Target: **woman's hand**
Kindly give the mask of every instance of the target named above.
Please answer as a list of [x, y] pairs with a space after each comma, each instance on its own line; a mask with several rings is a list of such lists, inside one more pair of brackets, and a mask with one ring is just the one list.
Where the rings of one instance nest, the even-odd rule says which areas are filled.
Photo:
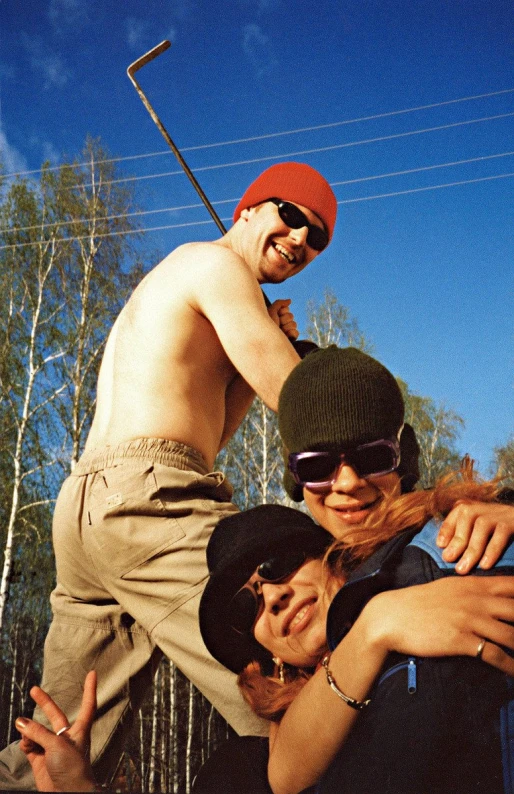
[[[29, 760], [37, 786], [38, 791], [94, 791], [96, 785], [89, 759], [90, 731], [96, 709], [96, 673], [92, 671], [86, 677], [80, 711], [75, 722], [70, 727], [66, 716], [48, 694], [38, 687], [32, 687], [30, 694], [49, 720], [55, 733], [49, 730], [39, 723], [26, 718], [18, 718], [15, 724], [22, 736], [20, 745]], [[65, 726], [67, 730], [57, 735]]]
[[367, 604], [357, 622], [365, 621], [369, 635], [384, 650], [419, 656], [444, 656], [457, 655], [476, 656], [482, 639], [487, 641], [481, 654], [482, 660], [510, 675], [514, 675], [514, 659], [499, 647], [501, 645], [514, 651], [514, 627], [507, 624], [514, 621], [514, 576], [497, 576], [485, 577], [471, 576], [466, 578], [448, 577], [432, 582], [380, 593]]
[[490, 569], [497, 561], [514, 535], [514, 506], [497, 503], [488, 503], [463, 500], [458, 502], [441, 525], [437, 539], [437, 546], [444, 548], [443, 559], [448, 562], [453, 562], [461, 557], [456, 566], [456, 572], [460, 574], [468, 573], [478, 563], [482, 569]]

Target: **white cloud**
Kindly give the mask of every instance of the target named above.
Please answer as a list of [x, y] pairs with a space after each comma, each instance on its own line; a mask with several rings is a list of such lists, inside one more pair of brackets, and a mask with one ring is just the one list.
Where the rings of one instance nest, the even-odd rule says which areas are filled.
[[61, 156], [60, 154], [52, 143], [47, 141], [43, 141], [42, 144], [43, 160], [48, 161], [53, 164], [59, 163]]
[[132, 49], [139, 48], [144, 40], [148, 38], [150, 25], [148, 21], [139, 19], [132, 17], [126, 19], [125, 24], [127, 35], [127, 43]]
[[37, 135], [32, 135], [28, 142], [32, 150], [40, 153], [41, 162], [48, 161], [53, 165], [55, 165], [59, 163], [61, 159], [61, 155], [55, 147], [53, 143], [46, 140], [42, 139]]
[[62, 87], [67, 83], [71, 75], [70, 71], [66, 66], [60, 55], [54, 52], [47, 47], [40, 38], [23, 35], [23, 42], [31, 63], [32, 68], [43, 76], [43, 86], [45, 90], [54, 87]]
[[126, 36], [127, 43], [130, 48], [140, 54], [152, 48], [158, 44], [165, 38], [173, 42], [176, 38], [176, 30], [171, 26], [163, 36], [162, 31], [157, 30], [155, 26], [146, 20], [130, 17], [125, 20]]
[[81, 27], [88, 22], [88, 4], [83, 0], [50, 0], [50, 4], [48, 14], [50, 20], [55, 30], [60, 33], [63, 33], [65, 28], [72, 26], [76, 28]]
[[257, 75], [260, 77], [271, 71], [275, 67], [276, 63], [271, 50], [269, 37], [264, 33], [259, 25], [252, 23], [243, 26], [243, 50], [254, 65], [257, 71]]
[[22, 172], [28, 170], [27, 161], [19, 151], [14, 147], [10, 145], [0, 123], [0, 159], [4, 170], [6, 174]]
[[[167, 27], [167, 32], [163, 32], [163, 28], [148, 20], [130, 16], [125, 20], [126, 40], [129, 47], [140, 54], [152, 48], [165, 39], [175, 41], [177, 37], [177, 32], [175, 27], [171, 26]], [[177, 11], [173, 16], [178, 17], [180, 16]]]

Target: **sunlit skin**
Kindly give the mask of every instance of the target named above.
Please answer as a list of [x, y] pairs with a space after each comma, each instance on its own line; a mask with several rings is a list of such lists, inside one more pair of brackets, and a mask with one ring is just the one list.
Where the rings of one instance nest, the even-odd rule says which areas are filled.
[[[308, 228], [292, 230], [282, 222], [275, 204], [266, 203], [243, 210], [238, 220], [222, 238], [213, 242], [185, 244], [174, 250], [143, 279], [120, 314], [109, 336], [100, 370], [95, 416], [85, 450], [147, 437], [170, 439], [194, 447], [203, 457], [209, 470], [213, 467], [216, 455], [238, 428], [256, 392], [272, 410], [276, 411], [281, 384], [300, 359], [286, 338], [297, 338], [298, 331], [287, 300], [275, 301], [267, 312], [259, 285], [267, 281], [280, 283], [304, 269], [319, 253], [306, 244]], [[299, 206], [310, 223], [322, 226], [321, 220], [306, 207]]]
[[[251, 227], [251, 234], [246, 235], [237, 251], [249, 265], [260, 283], [280, 283], [303, 270], [319, 253], [306, 243], [308, 228], [291, 229], [281, 220], [276, 205], [270, 202], [265, 202], [252, 208], [244, 209], [241, 213], [241, 218]], [[324, 228], [323, 223], [317, 215], [306, 207], [295, 203], [298, 208], [304, 213], [310, 223]]]
[[[278, 660], [299, 667], [316, 665], [326, 648], [326, 621], [328, 608], [332, 599], [342, 583], [330, 578], [328, 582], [322, 560], [308, 560], [286, 580], [278, 583], [262, 583], [262, 604], [260, 613], [254, 626], [254, 637]], [[254, 575], [249, 581], [258, 581], [258, 576]]]
[[366, 518], [379, 504], [384, 494], [391, 493], [396, 490], [399, 494], [399, 476], [396, 471], [379, 477], [367, 478], [360, 477], [353, 467], [344, 463], [339, 467], [334, 483], [325, 490], [320, 492], [303, 488], [303, 494], [305, 502], [313, 518], [336, 538], [340, 540], [348, 540], [352, 529], [357, 525], [362, 523]]

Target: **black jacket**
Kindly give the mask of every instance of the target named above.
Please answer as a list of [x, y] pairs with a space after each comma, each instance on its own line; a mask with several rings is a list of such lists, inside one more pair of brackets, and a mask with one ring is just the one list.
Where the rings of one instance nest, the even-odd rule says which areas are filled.
[[[360, 715], [350, 736], [318, 786], [319, 794], [499, 794], [514, 792], [514, 683], [512, 679], [477, 659], [465, 657], [415, 659], [391, 653], [370, 695], [371, 703]], [[333, 649], [349, 629], [370, 597], [381, 591], [423, 583], [454, 574], [454, 565], [444, 562], [435, 543], [438, 526], [431, 521], [421, 532], [408, 531], [388, 542], [355, 571], [333, 601], [328, 616], [329, 645]], [[475, 575], [514, 574], [514, 545], [511, 546], [491, 571], [474, 570]]]

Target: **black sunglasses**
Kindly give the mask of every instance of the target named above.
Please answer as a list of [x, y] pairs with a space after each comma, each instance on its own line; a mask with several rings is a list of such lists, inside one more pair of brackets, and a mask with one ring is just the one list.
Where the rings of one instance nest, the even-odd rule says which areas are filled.
[[369, 478], [378, 477], [393, 472], [398, 468], [400, 461], [400, 447], [397, 441], [384, 439], [346, 449], [342, 452], [336, 451], [322, 451], [291, 453], [288, 460], [288, 465], [296, 483], [311, 490], [325, 490], [331, 487], [335, 481], [339, 467], [344, 462], [353, 468], [360, 477]]
[[289, 550], [279, 557], [272, 557], [258, 566], [255, 572], [260, 579], [252, 583], [248, 582], [233, 596], [228, 607], [228, 617], [230, 626], [239, 634], [246, 634], [251, 632], [259, 614], [263, 602], [262, 589], [262, 583], [277, 583], [286, 579], [302, 566], [307, 558], [306, 552], [297, 550]]
[[291, 229], [297, 229], [307, 227], [308, 231], [307, 238], [307, 244], [316, 251], [321, 252], [328, 244], [328, 233], [322, 228], [314, 224], [311, 224], [306, 216], [298, 207], [291, 203], [277, 198], [271, 198], [267, 200], [277, 205], [279, 215], [282, 221]]

